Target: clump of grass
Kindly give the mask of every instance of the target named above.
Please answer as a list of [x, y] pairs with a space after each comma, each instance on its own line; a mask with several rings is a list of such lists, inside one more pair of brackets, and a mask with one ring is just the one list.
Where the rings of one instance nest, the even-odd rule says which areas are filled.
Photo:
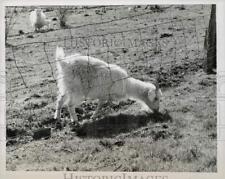
[[167, 151], [169, 150], [166, 150], [165, 148], [163, 149], [158, 153], [158, 157], [163, 161], [165, 162], [168, 161], [172, 161], [173, 160], [173, 156]]
[[179, 158], [184, 162], [188, 162], [189, 163], [199, 159], [201, 155], [202, 155], [200, 151], [197, 147], [198, 146], [193, 146], [189, 147], [189, 148], [182, 151], [180, 153], [178, 157]]
[[138, 157], [138, 158], [131, 160], [128, 163], [127, 167], [123, 168], [127, 171], [136, 172], [140, 171], [144, 171], [149, 168], [149, 164], [148, 163], [145, 159], [141, 158]]
[[173, 133], [173, 137], [175, 140], [180, 139], [183, 137], [183, 136], [180, 131], [179, 129], [174, 129]]
[[207, 130], [211, 130], [216, 128], [216, 120], [209, 119], [204, 122], [203, 127]]
[[210, 169], [209, 171], [216, 171], [217, 170], [216, 166], [217, 168], [217, 160], [216, 156], [214, 156], [207, 158], [207, 159], [204, 163], [205, 168]]
[[184, 122], [187, 122], [180, 118], [175, 118], [177, 117], [173, 118], [175, 126], [178, 128], [176, 129], [180, 129], [186, 127], [187, 124]]

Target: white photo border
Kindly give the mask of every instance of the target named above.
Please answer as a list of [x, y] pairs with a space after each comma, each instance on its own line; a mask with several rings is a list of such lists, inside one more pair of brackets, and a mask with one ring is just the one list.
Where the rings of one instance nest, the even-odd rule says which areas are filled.
[[[156, 179], [171, 179], [180, 178], [184, 179], [197, 178], [199, 179], [204, 178], [211, 178], [220, 179], [225, 178], [225, 126], [219, 124], [221, 123], [225, 124], [224, 118], [222, 119], [219, 117], [225, 116], [225, 109], [221, 109], [221, 106], [225, 106], [225, 93], [220, 89], [225, 83], [225, 49], [224, 51], [225, 43], [225, 0], [110, 0], [71, 0], [22, 0], [2, 0], [0, 3], [0, 20], [1, 18], [0, 31], [1, 36], [0, 43], [1, 47], [0, 54], [0, 178], [9, 179], [21, 178], [26, 179], [44, 178], [49, 179], [83, 179], [78, 176], [115, 176], [111, 179], [124, 179], [124, 175], [134, 176], [138, 176], [137, 179], [141, 178]], [[4, 37], [5, 31], [5, 25], [4, 21], [5, 11], [5, 6], [9, 6], [52, 5], [133, 5], [136, 4], [209, 4], [216, 4], [217, 10], [216, 19], [217, 17], [217, 120], [217, 134], [219, 134], [220, 139], [217, 143], [217, 173], [173, 172], [99, 172], [64, 172], [66, 171], [58, 172], [44, 172], [6, 171], [6, 121], [5, 90], [6, 86], [5, 81], [5, 41]]]

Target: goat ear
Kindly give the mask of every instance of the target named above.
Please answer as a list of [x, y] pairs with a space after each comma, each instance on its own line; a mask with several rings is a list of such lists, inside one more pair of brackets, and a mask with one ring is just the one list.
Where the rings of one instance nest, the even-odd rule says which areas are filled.
[[159, 85], [157, 80], [155, 80], [154, 84], [156, 88], [155, 91], [155, 95], [158, 96], [160, 95], [158, 94], [160, 89], [161, 92], [160, 88], [159, 90]]
[[161, 89], [158, 89], [157, 95], [158, 97], [162, 97], [163, 94], [162, 93]]
[[159, 86], [158, 79], [155, 81], [156, 91], [160, 90], [159, 89]]
[[148, 91], [148, 99], [151, 101], [153, 101], [156, 95], [155, 90], [152, 90], [152, 89]]
[[156, 92], [157, 97], [161, 97], [162, 95], [162, 93], [159, 87], [160, 75], [160, 73], [158, 73], [156, 77], [155, 82], [154, 84], [156, 88], [155, 92]]

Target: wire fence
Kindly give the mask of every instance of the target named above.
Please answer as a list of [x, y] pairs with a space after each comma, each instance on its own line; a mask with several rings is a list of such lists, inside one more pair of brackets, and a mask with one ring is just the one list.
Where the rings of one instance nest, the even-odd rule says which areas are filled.
[[[109, 64], [117, 64], [128, 72], [128, 78], [131, 77], [149, 81], [160, 76], [160, 85], [163, 87], [171, 87], [176, 83], [177, 77], [180, 78], [189, 70], [199, 68], [203, 62], [204, 52], [204, 43], [205, 31], [208, 27], [210, 12], [199, 14], [196, 13], [187, 17], [174, 17], [171, 11], [171, 16], [163, 19], [152, 19], [153, 10], [147, 10], [143, 13], [136, 12], [125, 17], [116, 17], [102, 21], [74, 26], [64, 29], [51, 30], [36, 34], [32, 32], [24, 33], [22, 38], [17, 39], [18, 35], [9, 35], [7, 43], [6, 54], [7, 108], [8, 106], [7, 114], [8, 118], [24, 118], [29, 121], [32, 118], [37, 118], [43, 116], [44, 111], [48, 111], [52, 114], [54, 104], [56, 100], [57, 92], [56, 82], [59, 78], [56, 73], [56, 68], [55, 51], [57, 45], [64, 47], [66, 54], [70, 55], [74, 53], [79, 53], [86, 56], [99, 58]], [[92, 88], [97, 84], [90, 84], [88, 82], [87, 87]], [[32, 34], [36, 37], [34, 38], [25, 38]], [[18, 104], [25, 103], [22, 110]], [[99, 73], [91, 78], [98, 78]], [[119, 80], [125, 80], [122, 78], [114, 81], [115, 84]], [[174, 7], [169, 6], [161, 11]], [[35, 104], [31, 99], [36, 100]], [[90, 69], [87, 68], [87, 74]], [[119, 26], [120, 22], [123, 26]], [[101, 18], [104, 18], [104, 13]]]

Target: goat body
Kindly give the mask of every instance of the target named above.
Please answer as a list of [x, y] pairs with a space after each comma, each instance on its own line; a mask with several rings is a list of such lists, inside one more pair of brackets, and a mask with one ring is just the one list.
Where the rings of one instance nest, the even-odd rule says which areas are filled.
[[47, 26], [48, 26], [49, 29], [51, 20], [46, 19], [46, 16], [41, 9], [36, 9], [30, 13], [30, 19], [31, 25], [34, 29], [36, 31], [41, 29], [42, 27]]
[[64, 104], [68, 105], [70, 116], [72, 121], [77, 121], [77, 117], [74, 110], [76, 106], [80, 104], [83, 100], [88, 99], [98, 99], [99, 103], [97, 109], [92, 117], [95, 118], [98, 114], [100, 109], [105, 101], [118, 101], [122, 99], [129, 98], [133, 98], [141, 101], [148, 105], [152, 110], [158, 110], [159, 106], [159, 98], [155, 99], [157, 97], [161, 94], [161, 91], [157, 89], [155, 85], [148, 83], [132, 78], [128, 76], [127, 72], [118, 66], [113, 64], [109, 64], [96, 58], [91, 57], [87, 56], [83, 56], [79, 54], [74, 55], [65, 57], [64, 53], [62, 48], [57, 47], [56, 54], [56, 63], [58, 75], [57, 78], [57, 83], [59, 91], [55, 116], [55, 118], [59, 118], [61, 108]]

